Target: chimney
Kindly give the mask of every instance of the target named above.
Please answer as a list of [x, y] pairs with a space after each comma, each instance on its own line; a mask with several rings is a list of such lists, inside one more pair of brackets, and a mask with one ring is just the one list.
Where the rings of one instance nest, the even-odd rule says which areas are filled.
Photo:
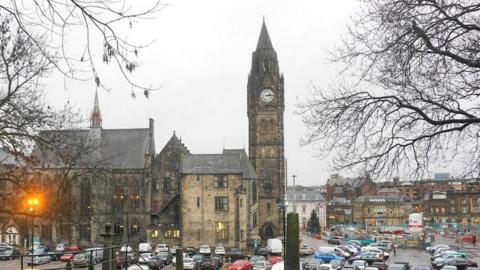
[[154, 120], [153, 118], [149, 118], [149, 128], [150, 146], [150, 153], [148, 153], [152, 155], [152, 158], [154, 154], [155, 156], [155, 149], [154, 132]]

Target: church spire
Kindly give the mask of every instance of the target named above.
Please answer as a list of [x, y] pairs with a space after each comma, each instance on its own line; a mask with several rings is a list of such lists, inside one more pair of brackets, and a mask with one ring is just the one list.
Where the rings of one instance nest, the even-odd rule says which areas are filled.
[[265, 22], [265, 19], [263, 19], [262, 27], [257, 45], [257, 50], [260, 49], [273, 49], [273, 48], [268, 32]]
[[102, 119], [99, 105], [98, 94], [97, 90], [96, 89], [95, 94], [94, 105], [90, 120], [91, 122], [91, 128], [101, 128], [102, 126]]

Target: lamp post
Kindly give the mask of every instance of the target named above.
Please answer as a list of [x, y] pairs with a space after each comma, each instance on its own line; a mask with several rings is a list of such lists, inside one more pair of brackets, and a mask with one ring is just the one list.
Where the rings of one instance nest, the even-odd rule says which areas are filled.
[[34, 238], [34, 213], [35, 209], [39, 206], [40, 203], [38, 198], [34, 197], [30, 198], [29, 198], [27, 202], [28, 208], [28, 212], [30, 213], [32, 221], [31, 236], [30, 243], [32, 248], [31, 259], [32, 269], [34, 264], [33, 265], [34, 255], [33, 257], [34, 252], [34, 248], [33, 244]]
[[293, 212], [296, 213], [296, 193], [295, 182], [295, 178], [299, 176], [297, 175], [292, 175], [293, 181], [293, 195], [294, 193], [293, 202]]

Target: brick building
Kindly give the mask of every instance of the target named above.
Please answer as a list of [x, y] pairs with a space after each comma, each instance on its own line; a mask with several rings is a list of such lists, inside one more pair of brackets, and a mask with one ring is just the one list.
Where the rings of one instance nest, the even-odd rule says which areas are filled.
[[405, 213], [405, 205], [404, 201], [401, 197], [389, 196], [361, 196], [353, 201], [353, 223], [359, 225], [363, 225], [366, 229], [374, 227], [391, 226], [401, 226], [405, 224], [407, 217]]

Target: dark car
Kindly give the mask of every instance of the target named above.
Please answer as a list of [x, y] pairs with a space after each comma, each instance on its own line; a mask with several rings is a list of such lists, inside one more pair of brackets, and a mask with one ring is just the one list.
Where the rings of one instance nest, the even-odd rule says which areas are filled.
[[229, 250], [226, 256], [231, 263], [235, 262], [237, 260], [242, 259], [246, 259], [247, 257], [246, 255], [241, 252], [238, 248], [233, 248]]
[[196, 251], [195, 252], [195, 248], [191, 247], [187, 247], [185, 250], [185, 254], [186, 252], [190, 258], [191, 257], [194, 256]]
[[399, 264], [396, 263], [392, 264], [388, 265], [388, 266], [387, 270], [408, 270], [408, 266], [404, 264]]
[[345, 265], [345, 266], [340, 269], [343, 270], [359, 270], [361, 269], [357, 266], [351, 265]]
[[[126, 266], [130, 265], [131, 262], [130, 257], [125, 257], [125, 255], [121, 254], [117, 256], [115, 260], [116, 260], [116, 265], [117, 269], [121, 269], [126, 267]], [[130, 260], [125, 260], [128, 258]]]
[[220, 269], [223, 265], [223, 257], [217, 255], [213, 255], [212, 254], [211, 259], [215, 261], [219, 267]]
[[205, 256], [201, 254], [195, 254], [192, 258], [193, 260], [196, 264], [201, 265], [202, 262], [205, 258]]
[[209, 257], [206, 257], [205, 257], [202, 262], [201, 260], [200, 267], [202, 270], [208, 269], [209, 270], [215, 270], [219, 269], [219, 267], [217, 261], [211, 259], [213, 258]]
[[154, 256], [150, 258], [147, 263], [149, 267], [149, 269], [154, 270], [159, 270], [163, 267], [164, 263], [158, 256]]
[[377, 268], [379, 270], [387, 270], [388, 266], [385, 262], [372, 262], [371, 267]]
[[309, 261], [305, 264], [303, 269], [306, 270], [315, 270], [320, 267], [321, 264], [325, 264], [324, 263], [322, 260], [318, 259], [314, 259]]
[[13, 248], [9, 248], [1, 249], [0, 252], [0, 260], [10, 260], [15, 259], [20, 257], [20, 255], [21, 255], [19, 250], [12, 247]]
[[343, 244], [342, 243], [342, 238], [337, 236], [335, 236], [331, 237], [331, 238], [327, 240], [328, 244], [339, 245]]
[[257, 247], [255, 250], [255, 255], [268, 256], [268, 249], [265, 247]]
[[157, 257], [160, 258], [165, 266], [171, 264], [173, 259], [173, 258], [172, 254], [168, 251], [161, 251], [157, 253]]

